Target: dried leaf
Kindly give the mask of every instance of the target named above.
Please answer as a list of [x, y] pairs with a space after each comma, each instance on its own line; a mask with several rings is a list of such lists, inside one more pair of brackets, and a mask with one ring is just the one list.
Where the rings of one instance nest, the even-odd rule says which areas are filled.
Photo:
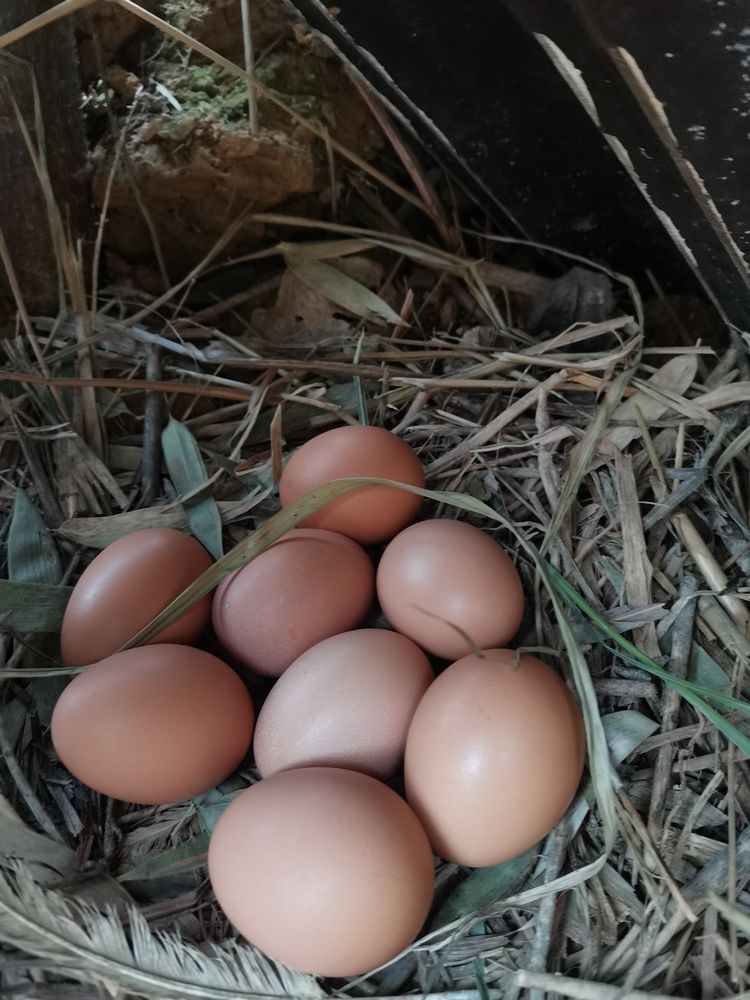
[[357, 316], [377, 322], [397, 325], [400, 321], [399, 315], [379, 296], [366, 287], [337, 268], [318, 260], [305, 258], [298, 250], [286, 257], [287, 265], [295, 276], [343, 308]]
[[[600, 452], [612, 455], [615, 450], [624, 448], [630, 443], [640, 437], [641, 432], [637, 424], [637, 411], [640, 410], [647, 425], [659, 419], [670, 410], [670, 403], [665, 397], [657, 398], [643, 389], [639, 390], [619, 405], [610, 418], [613, 424], [630, 424], [634, 426], [613, 426], [603, 436], [600, 443]], [[692, 384], [696, 377], [698, 358], [696, 354], [687, 354], [671, 359], [648, 379], [647, 384], [655, 390], [666, 389], [681, 396]]]
[[122, 917], [111, 908], [100, 910], [57, 892], [41, 890], [24, 866], [13, 864], [0, 868], [0, 938], [6, 945], [24, 951], [57, 972], [64, 970], [84, 981], [147, 998], [185, 1000], [257, 1000], [270, 998], [319, 998], [323, 994], [313, 978], [275, 963], [249, 945], [203, 950], [186, 942], [175, 933], [152, 932], [137, 908], [129, 909], [127, 934]]
[[101, 498], [107, 495], [122, 509], [127, 506], [127, 499], [109, 470], [104, 464], [78, 435], [69, 435], [55, 439], [53, 449], [58, 477], [58, 488], [61, 496], [66, 496], [75, 500], [76, 507], [80, 507], [83, 500], [83, 507], [96, 513], [102, 513]]
[[199, 449], [189, 429], [171, 417], [162, 434], [162, 450], [170, 477], [182, 501], [186, 517], [193, 533], [215, 559], [220, 559], [223, 553], [221, 517], [215, 499], [210, 495], [194, 500], [185, 498], [206, 486], [208, 477]]
[[[178, 530], [188, 530], [188, 518], [182, 505], [162, 505], [95, 518], [74, 518], [64, 522], [58, 530], [61, 535], [83, 546], [101, 549], [122, 537], [135, 531], [152, 527], [172, 528]], [[270, 482], [267, 487], [257, 489], [247, 496], [238, 501], [218, 501], [218, 507], [222, 524], [228, 524], [241, 518], [267, 497], [271, 487]]]

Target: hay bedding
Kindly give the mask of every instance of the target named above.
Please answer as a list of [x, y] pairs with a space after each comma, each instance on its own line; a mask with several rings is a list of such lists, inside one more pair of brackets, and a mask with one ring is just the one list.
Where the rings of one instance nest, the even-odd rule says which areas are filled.
[[[275, 215], [258, 220], [276, 229], [280, 242], [266, 251], [282, 265], [278, 296], [246, 318], [247, 290], [193, 308], [185, 300], [222, 250], [223, 239], [186, 280], [155, 299], [101, 289], [93, 318], [73, 293], [63, 319], [28, 318], [19, 299], [17, 335], [4, 343], [2, 452], [5, 564], [0, 596], [3, 619], [0, 799], [0, 978], [6, 996], [47, 998], [114, 995], [158, 997], [391, 996], [426, 993], [463, 998], [563, 995], [583, 998], [739, 996], [748, 988], [750, 855], [746, 679], [748, 640], [750, 379], [741, 345], [718, 352], [706, 345], [655, 344], [635, 285], [613, 274], [613, 315], [533, 338], [523, 326], [548, 281], [514, 263], [520, 248], [511, 241], [461, 230], [379, 111], [398, 166], [387, 177], [359, 164], [351, 188], [367, 176], [381, 228]], [[351, 983], [320, 983], [269, 962], [247, 945], [233, 943], [204, 877], [208, 832], [233, 793], [258, 777], [251, 765], [201, 800], [164, 808], [139, 808], [100, 799], [70, 779], [53, 757], [47, 734], [50, 710], [62, 682], [54, 637], [70, 587], [93, 550], [136, 528], [163, 524], [192, 531], [210, 548], [228, 553], [205, 586], [286, 531], [301, 510], [279, 514], [273, 486], [288, 450], [321, 429], [357, 419], [394, 429], [418, 451], [427, 470], [426, 516], [455, 512], [494, 533], [515, 555], [530, 600], [518, 643], [551, 659], [576, 689], [585, 712], [590, 777], [564, 821], [535, 852], [495, 868], [470, 872], [445, 864], [438, 869], [436, 904], [423, 938], [393, 965]], [[548, 265], [558, 273], [577, 264], [559, 254]], [[75, 255], [58, 230], [58, 246], [70, 265]]]

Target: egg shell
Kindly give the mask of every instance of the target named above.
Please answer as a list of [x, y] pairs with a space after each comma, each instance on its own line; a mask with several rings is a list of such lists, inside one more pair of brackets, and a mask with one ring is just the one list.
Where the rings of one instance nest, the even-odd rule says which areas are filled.
[[[421, 487], [425, 486], [425, 476], [418, 457], [408, 444], [388, 430], [370, 426], [351, 425], [330, 430], [312, 439], [295, 451], [284, 468], [280, 481], [280, 501], [284, 507], [313, 488], [339, 478], [362, 477], [384, 478]], [[364, 487], [328, 504], [303, 522], [304, 526], [320, 528], [340, 532], [363, 544], [380, 543], [392, 537], [415, 517], [421, 505], [421, 496], [391, 487]]]
[[[99, 553], [82, 574], [72, 593], [64, 615], [61, 633], [61, 657], [66, 666], [91, 664], [117, 651], [214, 563], [211, 556], [194, 538], [173, 529], [152, 528], [133, 532], [112, 543]], [[158, 643], [190, 644], [198, 639], [210, 617], [211, 599], [208, 595], [151, 641]]]
[[295, 660], [274, 686], [259, 714], [254, 741], [255, 762], [263, 778], [281, 770], [314, 765], [338, 767], [361, 771], [383, 780], [393, 775], [402, 763], [408, 729], [415, 709], [434, 676], [428, 660], [418, 646], [402, 635], [380, 629], [359, 629], [331, 637], [312, 647]]
[[58, 699], [51, 720], [52, 743], [61, 761], [75, 777], [95, 790], [118, 799], [145, 804], [166, 804], [204, 793], [225, 779], [238, 765], [249, 749], [254, 725], [254, 708], [243, 682], [231, 668], [210, 653], [174, 643], [137, 647], [108, 657], [74, 678]]
[[303, 971], [326, 977], [355, 976], [389, 961], [414, 939], [429, 912], [433, 888], [433, 861], [427, 837], [412, 811], [397, 794], [371, 777], [350, 770], [315, 767], [280, 772], [242, 792], [221, 815], [209, 844], [208, 863], [210, 880], [219, 903], [237, 930], [272, 958]]
[[585, 735], [581, 713], [571, 693], [555, 672], [535, 657], [523, 655], [517, 668], [514, 650], [486, 650], [486, 660], [470, 654], [448, 667], [433, 683], [418, 706], [409, 731], [405, 759], [407, 800], [421, 819], [436, 852], [446, 860], [465, 866], [489, 866], [510, 859], [536, 844], [561, 819], [572, 800], [581, 778], [585, 755]]
[[316, 529], [294, 529], [220, 584], [215, 593], [212, 612], [215, 631], [224, 648], [242, 665], [261, 675], [277, 678], [302, 653], [324, 638], [356, 627], [370, 608], [374, 594], [374, 570], [368, 556], [358, 544], [340, 534]]
[[472, 525], [449, 519], [434, 519], [411, 525], [394, 538], [385, 549], [377, 571], [377, 592], [382, 610], [393, 627], [435, 655], [448, 659], [456, 659], [470, 652], [472, 647], [450, 623], [464, 631], [479, 649], [504, 645], [512, 639], [523, 617], [524, 599], [522, 584], [510, 558], [491, 537]]

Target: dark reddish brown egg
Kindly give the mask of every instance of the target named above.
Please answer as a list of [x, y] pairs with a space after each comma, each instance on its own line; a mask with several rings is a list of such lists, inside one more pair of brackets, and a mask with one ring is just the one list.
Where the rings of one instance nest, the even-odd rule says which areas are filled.
[[217, 636], [224, 647], [240, 664], [261, 675], [277, 678], [302, 653], [324, 638], [357, 627], [370, 607], [374, 594], [374, 569], [365, 551], [349, 538], [333, 532], [314, 529], [296, 529], [288, 533], [245, 566], [224, 580], [216, 590], [213, 603], [213, 623]]
[[[154, 528], [136, 531], [117, 540], [98, 554], [81, 576], [73, 591], [65, 612], [61, 635], [61, 655], [65, 665], [81, 665], [94, 663], [118, 650], [206, 570], [212, 565], [213, 560], [206, 550], [192, 537], [175, 530]], [[207, 624], [210, 616], [211, 601], [210, 594], [200, 601], [177, 621], [161, 632], [152, 642], [188, 644], [196, 641]]]

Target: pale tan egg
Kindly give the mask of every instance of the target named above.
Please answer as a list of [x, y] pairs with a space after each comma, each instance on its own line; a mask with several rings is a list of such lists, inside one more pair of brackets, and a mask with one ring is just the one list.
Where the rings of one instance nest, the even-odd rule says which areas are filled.
[[407, 739], [405, 774], [408, 801], [420, 818], [437, 853], [446, 860], [465, 866], [490, 866], [516, 856], [537, 843], [560, 820], [573, 799], [581, 779], [585, 755], [585, 731], [579, 707], [560, 677], [539, 659], [507, 649], [484, 650], [484, 658], [470, 654], [448, 667], [432, 684], [415, 712]]
[[254, 750], [256, 763], [263, 777], [290, 768], [315, 765], [340, 767], [361, 771], [383, 780], [392, 776], [402, 763], [408, 728], [417, 705], [434, 677], [428, 659], [415, 643], [399, 634], [381, 629], [360, 629], [333, 636], [320, 642], [298, 657], [278, 680], [261, 709], [255, 731]]
[[276, 960], [306, 972], [329, 977], [355, 976], [390, 961], [416, 937], [430, 909], [433, 887], [433, 861], [427, 837], [411, 809], [396, 793], [375, 779], [357, 772], [335, 768], [312, 767], [280, 772], [242, 792], [222, 814], [210, 840], [208, 862], [211, 885], [228, 919], [246, 939]]

